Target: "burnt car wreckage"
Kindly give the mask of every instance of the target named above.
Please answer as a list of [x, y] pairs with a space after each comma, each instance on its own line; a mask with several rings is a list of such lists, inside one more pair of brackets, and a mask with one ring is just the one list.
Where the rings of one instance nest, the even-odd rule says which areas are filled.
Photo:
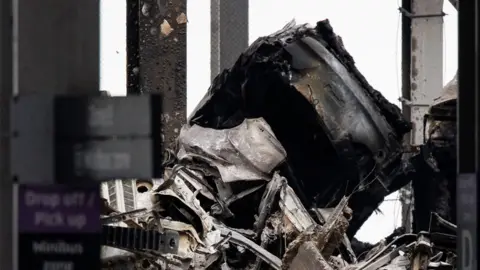
[[[355, 66], [353, 59], [344, 48], [341, 40], [325, 19], [313, 27], [291, 23], [272, 35], [258, 39], [242, 54], [232, 68], [224, 71], [218, 76], [179, 134], [176, 149], [169, 150], [165, 163], [166, 170], [164, 179], [158, 181], [148, 194], [151, 198], [150, 206], [127, 213], [119, 213], [105, 204], [102, 220], [105, 225], [105, 245], [118, 251], [104, 258], [104, 269], [354, 269], [358, 270], [455, 268], [455, 178], [452, 160], [455, 156], [455, 78], [446, 88], [448, 93], [438, 100], [426, 118], [425, 144], [414, 152], [403, 144], [403, 137], [412, 128], [399, 109], [371, 87]], [[414, 222], [415, 234], [405, 234], [400, 227], [378, 244], [361, 243], [353, 237], [386, 196], [411, 182], [419, 195], [415, 199]], [[168, 240], [168, 232], [177, 235]]]

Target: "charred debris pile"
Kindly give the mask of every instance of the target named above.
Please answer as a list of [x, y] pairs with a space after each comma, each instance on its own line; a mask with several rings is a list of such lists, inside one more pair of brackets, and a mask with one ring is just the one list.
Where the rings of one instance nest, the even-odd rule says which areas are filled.
[[[455, 264], [455, 233], [449, 231], [454, 225], [428, 205], [424, 207], [429, 220], [444, 226], [436, 232], [426, 230], [415, 234], [405, 234], [401, 228], [376, 245], [356, 241], [354, 235], [387, 195], [434, 170], [423, 153], [406, 155], [401, 138], [411, 130], [410, 123], [404, 119], [399, 109], [371, 87], [355, 66], [353, 59], [344, 48], [340, 37], [335, 35], [326, 19], [313, 27], [291, 23], [272, 35], [258, 39], [238, 59], [232, 68], [224, 71], [218, 76], [179, 134], [176, 148], [169, 151], [164, 179], [151, 190], [151, 206], [123, 215], [123, 224], [144, 230], [174, 230], [180, 234], [178, 249], [171, 254], [161, 254], [153, 250], [126, 250], [120, 255], [105, 258], [105, 268], [130, 264], [141, 269], [353, 269], [359, 270], [453, 268]], [[110, 214], [120, 215], [111, 209]]]

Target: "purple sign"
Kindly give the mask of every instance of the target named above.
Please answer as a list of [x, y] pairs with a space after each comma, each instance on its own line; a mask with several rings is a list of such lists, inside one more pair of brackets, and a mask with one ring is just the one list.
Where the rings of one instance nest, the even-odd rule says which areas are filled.
[[99, 186], [88, 186], [84, 187], [59, 185], [19, 185], [18, 192], [18, 227], [20, 233], [97, 233], [101, 231], [100, 218], [100, 205]]

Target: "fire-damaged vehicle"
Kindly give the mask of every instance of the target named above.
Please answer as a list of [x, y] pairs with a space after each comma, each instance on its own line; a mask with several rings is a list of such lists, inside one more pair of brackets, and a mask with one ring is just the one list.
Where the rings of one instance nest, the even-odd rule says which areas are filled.
[[[455, 130], [449, 121], [455, 118], [449, 101], [438, 101], [427, 118], [428, 132], [425, 145], [416, 153], [407, 153], [402, 138], [412, 129], [398, 108], [389, 102], [369, 84], [356, 67], [353, 59], [344, 47], [341, 38], [334, 33], [328, 21], [324, 20], [314, 26], [289, 24], [276, 33], [256, 40], [238, 59], [234, 65], [217, 76], [203, 99], [191, 115], [178, 136], [176, 148], [166, 151], [164, 179], [153, 181], [154, 185], [147, 194], [151, 198], [142, 209], [120, 214], [106, 205], [103, 220], [107, 234], [112, 235], [117, 228], [129, 239], [135, 239], [137, 233], [146, 244], [151, 234], [154, 242], [160, 239], [161, 245], [130, 245], [120, 237], [105, 237], [104, 245], [124, 250], [104, 258], [106, 269], [122, 266], [133, 269], [409, 269], [455, 268], [455, 243], [453, 202], [454, 184], [450, 169]], [[400, 227], [378, 244], [361, 243], [354, 238], [356, 232], [386, 197], [412, 181], [415, 189], [415, 233], [405, 233]], [[168, 233], [176, 233], [177, 237], [168, 238]]]

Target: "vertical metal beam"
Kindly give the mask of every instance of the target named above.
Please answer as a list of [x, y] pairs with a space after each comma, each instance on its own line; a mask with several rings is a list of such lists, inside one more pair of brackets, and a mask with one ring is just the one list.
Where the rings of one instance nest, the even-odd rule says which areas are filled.
[[[409, 16], [405, 16], [405, 13], [411, 13], [411, 8], [412, 0], [402, 0], [401, 12], [403, 15], [401, 20], [402, 30], [402, 65], [401, 69], [402, 75], [402, 100], [410, 100], [411, 92], [411, 32], [412, 34], [411, 25], [411, 19]], [[412, 222], [411, 221], [411, 207], [413, 207], [413, 201], [412, 186], [408, 185], [407, 187], [403, 188], [399, 191], [400, 195], [400, 200], [402, 207], [402, 224], [407, 231], [411, 231]], [[406, 119], [411, 119], [411, 109], [409, 105], [405, 103], [402, 103], [402, 113]], [[409, 144], [411, 140], [411, 133], [407, 133], [404, 138], [404, 142]]]
[[5, 269], [13, 269], [12, 258], [12, 223], [13, 213], [12, 215], [13, 206], [12, 202], [13, 196], [12, 182], [10, 178], [10, 165], [9, 160], [10, 156], [9, 145], [9, 122], [10, 117], [9, 114], [10, 103], [12, 92], [12, 22], [11, 13], [12, 9], [10, 0], [5, 0], [0, 3], [0, 98], [0, 217], [0, 248], [3, 252], [0, 252], [0, 265]]
[[[12, 6], [13, 14], [13, 86], [8, 88], [13, 89], [13, 94], [68, 94], [79, 95], [99, 92], [99, 21], [100, 9], [98, 0], [67, 1], [49, 0], [13, 0]], [[10, 262], [1, 265], [2, 269], [16, 269], [19, 254], [16, 246], [12, 249], [11, 242], [5, 242], [1, 243], [10, 247], [2, 247], [2, 256], [10, 256]], [[12, 188], [11, 176], [2, 175], [2, 181], [8, 181], [10, 187], [9, 204], [12, 204], [11, 192]], [[2, 220], [18, 223], [16, 219], [2, 214]], [[18, 237], [16, 225], [8, 232], [14, 237]], [[8, 107], [3, 107], [7, 95], [2, 95], [2, 110]], [[6, 1], [2, 1], [2, 16], [7, 8], [3, 6]], [[1, 134], [2, 140], [10, 134], [6, 132]], [[2, 20], [2, 27], [11, 23]], [[19, 258], [26, 261], [30, 258]], [[2, 51], [2, 67], [4, 67]], [[6, 232], [2, 230], [2, 235]]]
[[476, 169], [475, 159], [476, 157], [475, 149], [476, 141], [475, 126], [476, 124], [475, 119], [477, 115], [475, 114], [476, 80], [477, 73], [475, 63], [475, 36], [477, 35], [475, 27], [471, 27], [475, 22], [475, 1], [460, 1], [459, 6], [459, 49], [459, 63], [458, 80], [459, 86], [457, 111], [458, 115], [458, 145], [457, 168], [459, 173], [475, 173]]
[[186, 83], [186, 35], [187, 27], [186, 0], [140, 0], [139, 37], [140, 46], [139, 49], [139, 80], [140, 84], [139, 93], [162, 93], [164, 100], [162, 120], [163, 128], [163, 133], [166, 145], [172, 147], [181, 127], [186, 122], [186, 100], [187, 96]]
[[139, 41], [139, 21], [140, 5], [139, 0], [126, 0], [126, 30], [127, 34], [126, 41], [127, 64], [126, 71], [127, 95], [136, 94], [140, 94], [139, 75], [139, 50], [140, 46]]
[[459, 66], [458, 79], [459, 87], [457, 109], [458, 133], [457, 169], [458, 173], [457, 180], [457, 220], [458, 228], [457, 232], [458, 268], [464, 270], [477, 269], [477, 261], [478, 201], [477, 192], [480, 168], [479, 159], [480, 150], [479, 135], [479, 101], [480, 95], [478, 77], [478, 29], [478, 1], [459, 1], [459, 30]]
[[410, 95], [411, 107], [411, 120], [414, 124], [411, 136], [411, 144], [416, 146], [423, 144], [424, 135], [423, 119], [434, 99], [440, 95], [443, 89], [443, 0], [431, 0], [427, 1], [419, 0], [412, 1], [412, 23], [411, 52], [411, 91]]
[[[410, 145], [417, 146], [423, 144], [424, 128], [423, 119], [434, 99], [440, 95], [443, 87], [443, 0], [431, 0], [427, 1], [419, 0], [412, 0], [411, 5], [411, 12], [404, 12], [403, 16], [409, 16], [411, 20], [411, 35], [410, 44], [411, 48], [410, 87], [410, 95], [408, 105], [410, 108], [410, 117], [413, 127], [410, 137]], [[411, 208], [412, 200], [409, 205], [405, 205], [409, 211], [402, 211], [405, 215], [402, 219], [407, 230], [411, 230], [413, 206]]]
[[242, 52], [248, 47], [249, 29], [249, 0], [211, 0], [211, 78], [212, 80], [223, 70], [231, 67]]

